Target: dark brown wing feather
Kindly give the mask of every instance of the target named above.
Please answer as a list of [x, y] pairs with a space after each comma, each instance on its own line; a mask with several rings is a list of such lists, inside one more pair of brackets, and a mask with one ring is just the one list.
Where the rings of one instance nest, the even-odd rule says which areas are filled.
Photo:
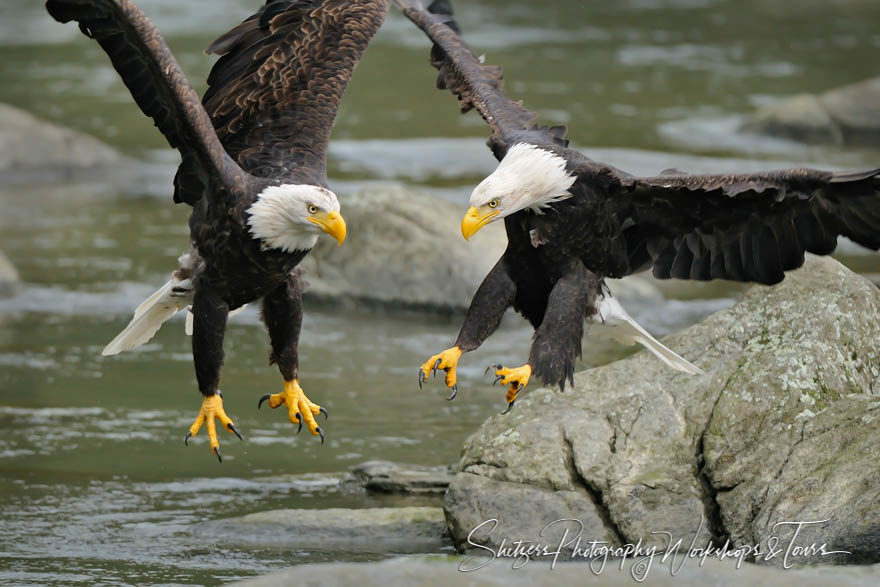
[[880, 169], [843, 174], [802, 168], [751, 174], [719, 175], [693, 175], [670, 173], [648, 178], [620, 177], [609, 204], [624, 228], [618, 245], [625, 247], [628, 268], [623, 274], [653, 265], [654, 275], [660, 278], [707, 279], [719, 278], [772, 284], [782, 280], [784, 271], [799, 267], [804, 262], [804, 251], [822, 255], [832, 252], [840, 234], [876, 251], [880, 246]]
[[438, 89], [447, 89], [458, 97], [462, 113], [476, 108], [493, 131], [489, 143], [497, 159], [502, 159], [510, 145], [516, 142], [529, 142], [536, 145], [549, 144], [567, 146], [568, 142], [565, 138], [566, 130], [564, 126], [545, 127], [535, 125], [536, 113], [509, 99], [504, 92], [501, 66], [484, 66], [458, 34], [458, 27], [452, 17], [452, 10], [448, 0], [435, 0], [426, 6], [422, 0], [394, 0], [408, 18], [421, 28], [434, 43], [431, 54], [431, 64], [440, 71], [437, 82]]
[[[233, 185], [245, 175], [226, 155], [208, 116], [156, 27], [131, 0], [47, 0], [46, 7], [51, 16], [61, 22], [78, 21], [82, 33], [96, 40], [108, 55], [141, 110], [152, 119], [171, 145], [181, 152], [189, 179], [199, 197], [211, 182], [215, 185]], [[195, 202], [175, 190], [175, 201]]]
[[228, 153], [248, 172], [259, 177], [291, 177], [300, 181], [321, 184], [326, 182], [326, 151], [332, 126], [341, 98], [353, 72], [367, 45], [384, 20], [389, 0], [269, 0], [260, 11], [215, 41], [207, 51], [222, 55], [211, 71], [203, 102]]

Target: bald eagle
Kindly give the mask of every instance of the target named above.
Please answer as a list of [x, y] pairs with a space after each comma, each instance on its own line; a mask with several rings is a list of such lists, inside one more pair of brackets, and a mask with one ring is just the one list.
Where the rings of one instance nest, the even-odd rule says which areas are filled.
[[876, 251], [880, 246], [880, 169], [850, 173], [797, 169], [730, 175], [689, 175], [672, 169], [655, 177], [636, 177], [568, 148], [565, 127], [535, 126], [536, 115], [504, 95], [500, 68], [483, 65], [459, 36], [448, 0], [436, 0], [426, 7], [420, 0], [394, 0], [404, 13], [432, 39], [431, 62], [439, 70], [438, 87], [457, 95], [463, 113], [475, 107], [493, 131], [488, 143], [500, 165], [474, 189], [460, 230], [466, 240], [488, 223], [503, 220], [508, 238], [507, 250], [478, 288], [454, 346], [430, 358], [419, 369], [420, 386], [431, 371], [444, 370], [453, 398], [457, 389], [456, 367], [461, 354], [476, 349], [498, 326], [507, 308], [512, 306], [536, 328], [527, 364], [515, 369], [493, 364], [496, 379], [507, 386], [507, 412], [532, 376], [564, 389], [566, 381], [573, 382], [574, 360], [580, 355], [584, 320], [616, 327], [619, 340], [641, 343], [672, 368], [697, 375], [701, 370], [654, 339], [631, 318], [603, 285], [606, 277], [619, 278], [651, 267], [656, 278], [719, 279], [774, 284], [784, 279], [784, 272], [802, 266], [805, 251], [825, 256], [833, 251], [840, 234]]
[[174, 180], [174, 201], [191, 205], [189, 248], [169, 281], [137, 308], [131, 322], [102, 352], [108, 356], [143, 345], [176, 312], [191, 305], [193, 317], [192, 351], [202, 406], [185, 439], [186, 443], [206, 423], [212, 451], [222, 463], [214, 419], [241, 438], [224, 409], [219, 386], [228, 313], [262, 297], [262, 314], [271, 342], [271, 362], [277, 363], [284, 380], [283, 392], [262, 396], [273, 408], [286, 404], [290, 420], [325, 440], [314, 416], [327, 411], [309, 400], [298, 383], [298, 342], [302, 320], [301, 281], [295, 269], [324, 232], [342, 243], [347, 231], [336, 195], [327, 187], [326, 150], [339, 102], [362, 53], [387, 14], [388, 0], [268, 0], [258, 12], [216, 40], [206, 52], [222, 55], [210, 72], [207, 92], [200, 102], [155, 26], [131, 0], [47, 0], [46, 9], [59, 22], [78, 21], [81, 32], [99, 42], [139, 106], [183, 157]]

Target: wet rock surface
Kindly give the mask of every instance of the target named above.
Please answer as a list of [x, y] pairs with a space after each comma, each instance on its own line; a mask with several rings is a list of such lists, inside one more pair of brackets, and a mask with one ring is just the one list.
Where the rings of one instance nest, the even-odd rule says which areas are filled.
[[273, 510], [249, 514], [241, 517], [209, 521], [198, 525], [193, 530], [194, 535], [210, 536], [212, 541], [219, 544], [290, 549], [307, 549], [311, 551], [343, 551], [347, 553], [372, 553], [381, 554], [438, 552], [451, 547], [442, 508], [437, 507], [395, 507], [389, 508], [346, 509], [342, 508]]
[[809, 142], [855, 145], [880, 145], [880, 76], [831, 90], [818, 95], [801, 94], [759, 110], [743, 124], [743, 130]]
[[384, 493], [443, 496], [453, 477], [451, 467], [435, 467], [397, 463], [389, 461], [368, 461], [352, 469], [351, 481], [370, 491]]
[[[779, 286], [751, 288], [741, 302], [664, 341], [707, 373], [696, 377], [669, 370], [645, 350], [624, 360], [576, 374], [575, 385], [563, 393], [541, 388], [528, 393], [508, 416], [493, 416], [467, 441], [460, 469], [446, 496], [446, 513], [454, 541], [462, 547], [476, 524], [497, 518], [498, 528], [485, 527], [471, 537], [476, 543], [497, 546], [504, 539], [557, 543], [564, 529], [560, 524], [541, 533], [543, 526], [561, 518], [575, 518], [584, 524], [584, 539], [666, 546], [670, 535], [688, 545], [695, 535], [698, 543], [771, 546], [775, 536], [779, 544], [816, 545], [850, 554], [802, 553], [794, 562], [876, 562], [880, 555], [880, 470], [880, 349], [880, 289], [830, 258], [809, 258], [803, 269], [789, 274]], [[797, 528], [791, 522], [823, 522]], [[781, 564], [780, 556], [766, 562]]]
[[871, 586], [880, 583], [880, 566], [819, 567], [784, 569], [746, 564], [737, 568], [735, 560], [718, 561], [710, 559], [701, 564], [699, 560], [661, 562], [659, 555], [647, 570], [628, 561], [624, 565], [612, 560], [603, 569], [596, 563], [592, 572], [585, 561], [559, 563], [552, 570], [549, 564], [528, 561], [522, 568], [512, 569], [512, 559], [500, 559], [471, 572], [464, 572], [460, 569], [473, 569], [489, 559], [485, 557], [471, 559], [461, 556], [429, 556], [421, 555], [367, 563], [335, 563], [303, 565], [243, 582], [238, 585], [255, 587], [287, 584], [352, 585], [383, 587], [387, 585], [411, 585], [434, 586], [459, 585], [523, 587], [569, 585], [592, 585], [627, 586], [638, 585], [634, 577], [642, 578], [643, 584], [670, 587], [717, 585], [771, 585], [783, 587], [824, 587], [828, 585]]

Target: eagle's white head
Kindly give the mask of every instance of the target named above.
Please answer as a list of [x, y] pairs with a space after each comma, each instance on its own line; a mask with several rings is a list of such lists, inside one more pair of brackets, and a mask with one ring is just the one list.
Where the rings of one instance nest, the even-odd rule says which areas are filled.
[[341, 246], [346, 234], [346, 225], [340, 213], [340, 205], [336, 196], [332, 191], [318, 186], [302, 184], [286, 184], [267, 188], [258, 195], [256, 201], [246, 210], [251, 235], [260, 240], [264, 248], [279, 249], [286, 252], [312, 249], [322, 231], [326, 232], [335, 238]]
[[528, 209], [543, 215], [543, 209], [554, 202], [570, 197], [569, 189], [575, 181], [575, 177], [566, 171], [566, 162], [563, 158], [548, 151], [527, 143], [517, 143], [510, 148], [494, 172], [485, 179], [474, 189], [470, 198], [470, 207], [462, 222], [462, 234], [466, 240], [485, 225], [495, 220], [503, 218], [521, 210]]

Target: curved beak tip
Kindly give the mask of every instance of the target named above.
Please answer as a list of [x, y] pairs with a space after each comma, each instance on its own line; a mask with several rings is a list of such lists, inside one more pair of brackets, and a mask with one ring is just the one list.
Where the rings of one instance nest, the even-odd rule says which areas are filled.
[[337, 240], [338, 245], [342, 244], [346, 237], [347, 231], [346, 223], [341, 215], [335, 211], [331, 211], [324, 216], [320, 215], [308, 218], [309, 221], [319, 226], [325, 232]]
[[462, 235], [466, 241], [485, 225], [498, 215], [498, 211], [493, 211], [488, 213], [480, 214], [479, 210], [472, 206], [469, 209], [462, 220], [461, 227], [461, 231]]
[[341, 216], [337, 215], [334, 223], [333, 230], [329, 233], [336, 238], [339, 247], [342, 245], [346, 237], [347, 233], [347, 228], [344, 220]]

